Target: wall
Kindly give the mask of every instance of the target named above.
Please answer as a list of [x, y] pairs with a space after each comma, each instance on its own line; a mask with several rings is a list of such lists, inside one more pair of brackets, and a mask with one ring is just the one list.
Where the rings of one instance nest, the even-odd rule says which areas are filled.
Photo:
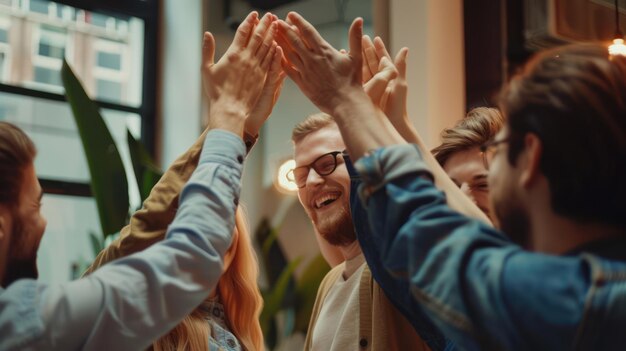
[[170, 164], [192, 144], [201, 133], [201, 106], [202, 102], [201, 81], [199, 72], [201, 60], [202, 22], [201, 12], [202, 6], [202, 0], [186, 0], [183, 6], [180, 1], [170, 0], [163, 0], [162, 5], [162, 12], [160, 56], [162, 60], [161, 71], [160, 107], [161, 119], [161, 164], [165, 166]]
[[463, 18], [463, 2], [459, 0], [417, 0], [413, 1], [397, 0], [384, 0], [389, 3], [390, 11], [389, 33], [392, 50], [395, 52], [404, 46], [409, 47], [407, 78], [409, 85], [408, 110], [410, 117], [427, 144], [431, 147], [438, 145], [440, 130], [453, 125], [455, 121], [463, 117], [465, 112]]

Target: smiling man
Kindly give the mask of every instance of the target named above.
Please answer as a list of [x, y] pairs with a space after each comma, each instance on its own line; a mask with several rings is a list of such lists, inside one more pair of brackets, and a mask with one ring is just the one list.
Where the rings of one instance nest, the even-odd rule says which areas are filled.
[[441, 134], [441, 144], [432, 150], [433, 155], [448, 175], [461, 190], [494, 222], [496, 218], [492, 212], [491, 205], [489, 200], [488, 171], [485, 164], [484, 154], [481, 150], [481, 146], [492, 140], [498, 131], [502, 129], [504, 122], [503, 118], [498, 109], [492, 108], [479, 107], [469, 111], [466, 116], [453, 127], [444, 130]]
[[352, 350], [356, 349], [385, 350], [429, 350], [428, 346], [407, 320], [392, 305], [372, 277], [356, 237], [350, 210], [350, 179], [343, 153], [345, 146], [337, 125], [329, 115], [318, 113], [310, 116], [294, 128], [292, 136], [296, 166], [291, 175], [299, 188], [298, 195], [301, 203], [322, 239], [321, 246], [327, 244], [340, 252], [345, 261], [329, 271], [319, 288], [306, 339], [305, 350]]

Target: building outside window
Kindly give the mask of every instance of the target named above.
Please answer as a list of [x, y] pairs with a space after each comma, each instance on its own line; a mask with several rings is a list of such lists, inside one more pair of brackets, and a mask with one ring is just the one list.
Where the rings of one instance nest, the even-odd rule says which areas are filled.
[[[0, 120], [12, 123], [23, 129], [34, 141], [39, 151], [35, 165], [44, 190], [43, 211], [49, 222], [38, 257], [41, 278], [45, 281], [56, 282], [70, 280], [72, 267], [78, 262], [92, 260], [94, 255], [89, 232], [101, 235], [95, 202], [89, 190], [90, 177], [80, 138], [68, 104], [65, 99], [60, 73], [63, 59], [67, 60], [89, 94], [100, 106], [101, 112], [121, 154], [127, 170], [132, 170], [126, 139], [127, 130], [152, 150], [155, 104], [157, 12], [157, 0], [57, 0], [0, 0]], [[138, 206], [138, 196], [130, 173], [129, 180], [131, 201]]]

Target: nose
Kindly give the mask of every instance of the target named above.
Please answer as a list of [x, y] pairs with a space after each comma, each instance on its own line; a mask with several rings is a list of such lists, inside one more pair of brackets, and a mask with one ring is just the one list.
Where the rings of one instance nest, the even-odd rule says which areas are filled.
[[306, 182], [306, 186], [313, 186], [324, 183], [324, 177], [319, 175], [313, 168], [311, 168], [308, 173]]

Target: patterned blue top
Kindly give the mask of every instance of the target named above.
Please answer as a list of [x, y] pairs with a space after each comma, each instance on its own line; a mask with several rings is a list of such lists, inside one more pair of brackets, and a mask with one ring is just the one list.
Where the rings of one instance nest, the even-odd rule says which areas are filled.
[[211, 332], [209, 338], [209, 351], [240, 351], [242, 350], [239, 342], [235, 335], [228, 329], [224, 307], [218, 300], [213, 300], [208, 303], [210, 304], [200, 307], [208, 313], [206, 319], [209, 324]]

